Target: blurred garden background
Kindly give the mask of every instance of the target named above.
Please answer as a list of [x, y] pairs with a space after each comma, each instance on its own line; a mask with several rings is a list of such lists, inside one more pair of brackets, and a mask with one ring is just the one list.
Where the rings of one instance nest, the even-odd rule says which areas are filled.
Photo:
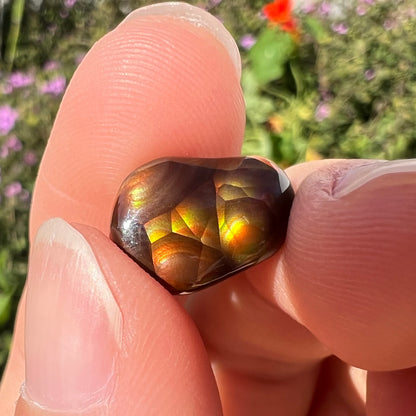
[[[247, 108], [247, 120], [244, 153], [264, 155], [285, 167], [306, 160], [332, 157], [351, 158], [410, 158], [416, 155], [416, 11], [413, 0], [309, 0], [299, 0], [294, 4], [287, 0], [277, 0], [269, 3], [259, 0], [203, 0], [190, 2], [208, 10], [220, 19], [231, 32], [240, 48], [243, 62], [242, 82]], [[17, 304], [26, 276], [28, 249], [28, 217], [32, 192], [37, 171], [61, 98], [77, 66], [94, 42], [119, 23], [131, 10], [152, 2], [135, 0], [0, 0], [0, 282], [0, 375], [3, 370], [7, 356]]]

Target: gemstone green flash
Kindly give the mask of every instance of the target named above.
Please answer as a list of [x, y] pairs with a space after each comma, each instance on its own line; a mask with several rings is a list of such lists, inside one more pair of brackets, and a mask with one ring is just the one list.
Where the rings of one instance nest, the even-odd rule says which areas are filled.
[[283, 171], [253, 157], [239, 157], [220, 159], [162, 159], [154, 161], [132, 172], [121, 186], [114, 209], [111, 227], [111, 238], [135, 261], [172, 293], [186, 293], [206, 287], [262, 261], [274, 254], [283, 244], [294, 194], [288, 179]]

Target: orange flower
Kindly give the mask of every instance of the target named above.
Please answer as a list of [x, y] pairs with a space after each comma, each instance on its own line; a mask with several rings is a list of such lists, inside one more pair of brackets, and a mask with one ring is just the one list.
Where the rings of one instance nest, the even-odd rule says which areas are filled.
[[282, 117], [277, 114], [273, 114], [268, 120], [269, 125], [272, 132], [279, 134], [280, 133], [284, 130], [284, 122], [282, 118]]
[[292, 5], [291, 0], [274, 0], [273, 2], [266, 4], [263, 8], [263, 12], [266, 17], [270, 22], [274, 24], [278, 24], [282, 30], [292, 33], [295, 33], [297, 30], [295, 21], [292, 16]]

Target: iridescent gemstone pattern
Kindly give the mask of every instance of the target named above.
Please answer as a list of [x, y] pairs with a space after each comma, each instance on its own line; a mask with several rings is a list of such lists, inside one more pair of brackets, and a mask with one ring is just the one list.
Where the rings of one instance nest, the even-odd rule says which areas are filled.
[[290, 182], [282, 170], [253, 157], [237, 157], [220, 159], [160, 159], [140, 167], [129, 175], [121, 186], [114, 209], [111, 227], [111, 239], [144, 269], [173, 293], [187, 293], [217, 282], [273, 255], [284, 242], [290, 210], [294, 195]]

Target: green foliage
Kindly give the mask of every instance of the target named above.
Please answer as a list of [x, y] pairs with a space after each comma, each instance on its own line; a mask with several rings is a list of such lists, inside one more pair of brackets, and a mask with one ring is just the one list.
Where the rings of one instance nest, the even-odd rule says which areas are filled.
[[316, 149], [326, 156], [337, 157], [371, 157], [391, 159], [395, 158], [414, 157], [416, 148], [414, 89], [416, 73], [416, 56], [413, 51], [416, 40], [416, 21], [410, 1], [397, 1], [394, 5], [390, 2], [380, 1], [368, 8], [364, 16], [357, 16], [355, 10], [347, 10], [346, 19], [349, 29], [345, 35], [338, 35], [320, 46], [316, 62], [319, 73], [319, 85], [321, 96], [326, 95], [331, 114], [320, 124], [311, 126], [308, 130], [314, 137], [313, 144]]
[[[299, 11], [297, 16], [298, 32], [291, 36], [276, 25], [272, 27], [266, 26], [260, 31], [257, 42], [248, 54], [244, 71], [252, 73], [252, 82], [248, 85], [243, 81], [248, 111], [249, 134], [254, 129], [259, 135], [261, 148], [271, 149], [264, 144], [266, 134], [272, 145], [272, 157], [285, 166], [304, 160], [309, 152], [322, 157], [375, 158], [384, 158], [388, 159], [414, 157], [416, 150], [415, 122], [416, 118], [415, 99], [416, 56], [413, 51], [416, 40], [416, 13], [411, 0], [363, 2], [357, 0], [333, 14], [329, 11], [323, 14], [319, 2], [313, 12], [303, 13]], [[255, 106], [265, 109], [264, 114], [272, 120], [279, 116], [279, 126], [249, 115]], [[271, 98], [273, 110], [269, 110]]]
[[248, 54], [253, 71], [257, 81], [261, 84], [265, 84], [271, 81], [281, 78], [284, 74], [286, 65], [292, 56], [295, 49], [295, 43], [292, 36], [288, 33], [274, 28], [266, 28], [260, 35], [256, 43], [251, 49]]
[[11, 6], [10, 25], [8, 33], [6, 47], [4, 55], [5, 57], [5, 61], [9, 70], [12, 68], [17, 46], [19, 36], [25, 1], [23, 0], [14, 0]]

